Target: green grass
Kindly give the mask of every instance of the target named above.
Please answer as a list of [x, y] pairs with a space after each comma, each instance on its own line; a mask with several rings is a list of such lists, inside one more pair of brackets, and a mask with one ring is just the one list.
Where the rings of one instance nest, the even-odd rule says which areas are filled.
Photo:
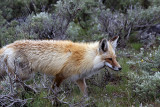
[[140, 43], [131, 43], [131, 47], [136, 50], [139, 51], [142, 46], [142, 44]]
[[[28, 100], [27, 104], [25, 104], [29, 107], [52, 107], [52, 106], [51, 102], [47, 99], [44, 98], [47, 97], [47, 92], [45, 91], [41, 91], [41, 92], [37, 94], [29, 93], [24, 92], [26, 93], [22, 93], [22, 98], [27, 99], [30, 99], [30, 100]], [[31, 99], [30, 98], [33, 98]]]

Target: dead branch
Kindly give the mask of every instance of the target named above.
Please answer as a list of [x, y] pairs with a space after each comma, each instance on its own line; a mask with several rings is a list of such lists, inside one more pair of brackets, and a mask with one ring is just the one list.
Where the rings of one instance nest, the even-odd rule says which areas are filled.
[[32, 100], [32, 98], [27, 99], [23, 100], [15, 97], [19, 94], [18, 93], [16, 94], [12, 94], [4, 95], [0, 95], [0, 106], [5, 107], [3, 106], [8, 107], [10, 107], [18, 105], [23, 106], [27, 103], [28, 100]]

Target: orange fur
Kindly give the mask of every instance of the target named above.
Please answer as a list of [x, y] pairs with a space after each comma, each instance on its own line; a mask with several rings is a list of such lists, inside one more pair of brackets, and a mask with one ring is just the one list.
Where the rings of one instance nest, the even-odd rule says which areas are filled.
[[[64, 79], [70, 78], [75, 81], [77, 81], [77, 83], [81, 89], [84, 94], [86, 93], [85, 90], [86, 90], [85, 79], [87, 77], [90, 75], [94, 74], [105, 66], [105, 62], [107, 65], [108, 63], [112, 65], [113, 66], [120, 67], [120, 66], [116, 60], [116, 56], [112, 45], [112, 42], [106, 40], [101, 43], [102, 44], [101, 46], [99, 42], [89, 43], [76, 43], [69, 41], [63, 41], [43, 40], [44, 41], [36, 40], [38, 41], [32, 40], [20, 40], [8, 45], [4, 47], [0, 50], [0, 56], [4, 57], [0, 59], [2, 63], [3, 63], [6, 63], [7, 67], [9, 68], [9, 72], [15, 72], [14, 69], [16, 65], [14, 64], [15, 60], [18, 61], [20, 70], [21, 70], [19, 74], [20, 77], [25, 75], [26, 76], [22, 78], [27, 78], [27, 76], [29, 76], [32, 71], [35, 72], [41, 72], [46, 74], [55, 76], [55, 83], [56, 83], [58, 87]], [[29, 69], [23, 71], [23, 67], [26, 63]], [[1, 71], [5, 71], [4, 70], [4, 64], [3, 65], [0, 69]], [[107, 52], [103, 51], [103, 46], [105, 46], [105, 50], [109, 50]], [[114, 60], [112, 61], [111, 61], [107, 58], [111, 58]], [[3, 61], [3, 59], [5, 59], [8, 61]], [[29, 71], [27, 70], [31, 69], [31, 71]]]

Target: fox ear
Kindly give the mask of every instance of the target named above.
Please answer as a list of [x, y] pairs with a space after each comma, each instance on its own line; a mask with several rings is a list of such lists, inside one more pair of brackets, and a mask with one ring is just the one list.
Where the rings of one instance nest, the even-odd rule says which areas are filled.
[[102, 53], [106, 52], [108, 49], [107, 39], [102, 39], [99, 44], [99, 52]]
[[116, 37], [113, 37], [110, 41], [112, 45], [112, 46], [115, 50], [117, 46], [117, 42], [119, 38], [119, 36], [114, 36]]

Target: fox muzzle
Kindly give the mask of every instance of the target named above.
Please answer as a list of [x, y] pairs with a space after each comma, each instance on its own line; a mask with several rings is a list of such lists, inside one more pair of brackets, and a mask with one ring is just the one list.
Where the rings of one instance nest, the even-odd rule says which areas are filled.
[[105, 65], [111, 69], [115, 71], [119, 71], [122, 70], [122, 67], [112, 66], [110, 63], [106, 62], [105, 61]]

